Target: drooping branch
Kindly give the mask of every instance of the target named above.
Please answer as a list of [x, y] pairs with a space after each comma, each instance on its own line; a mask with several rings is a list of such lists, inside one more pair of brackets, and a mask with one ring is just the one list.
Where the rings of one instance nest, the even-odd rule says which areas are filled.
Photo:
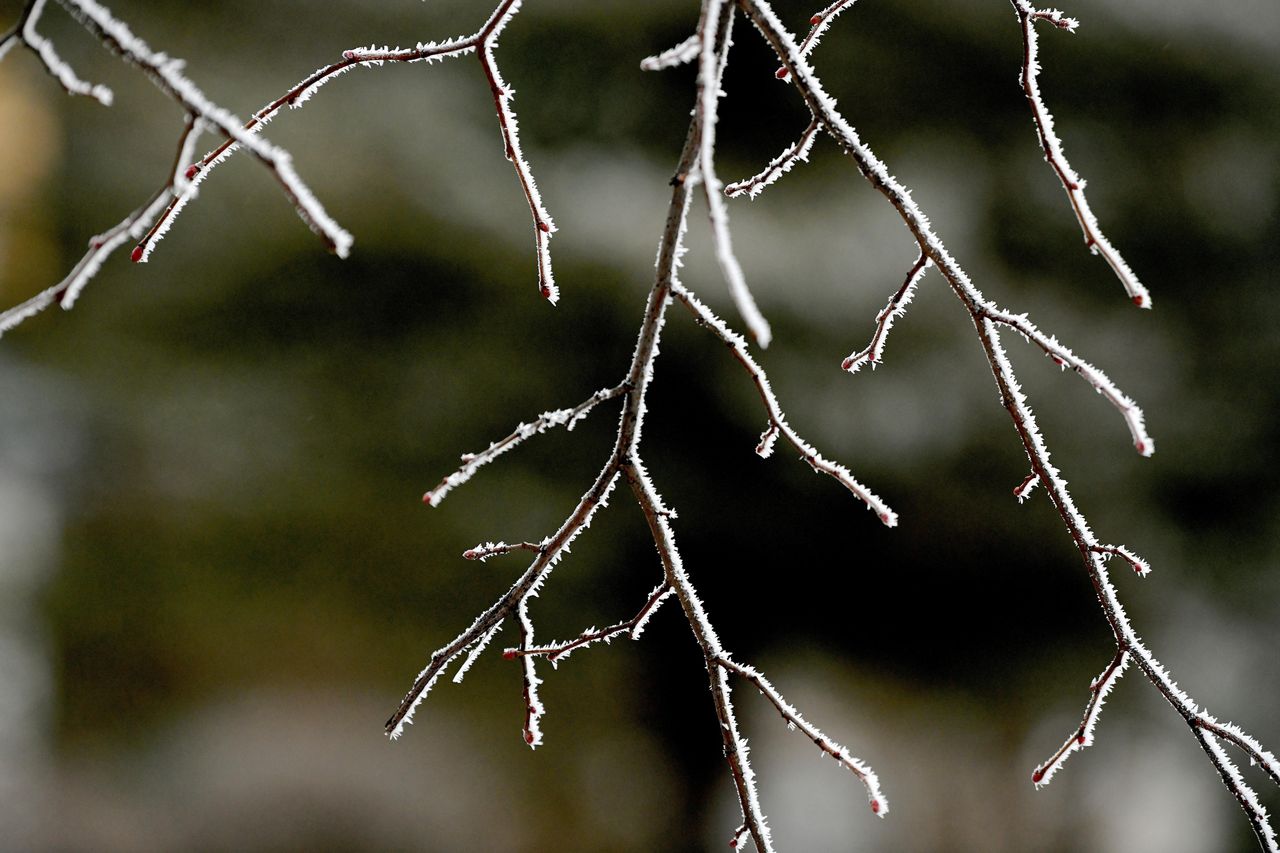
[[[388, 63], [428, 63], [476, 52], [493, 94], [506, 154], [511, 160], [533, 216], [540, 293], [553, 303], [558, 295], [552, 272], [548, 244], [555, 227], [542, 202], [528, 164], [521, 153], [510, 88], [501, 80], [493, 53], [498, 35], [520, 8], [520, 0], [503, 0], [479, 30], [467, 37], [418, 44], [412, 48], [357, 48], [344, 51], [340, 60], [323, 66], [243, 122], [207, 98], [182, 72], [183, 62], [153, 50], [96, 0], [56, 0], [107, 48], [141, 70], [160, 90], [183, 108], [188, 124], [223, 137], [223, 141], [198, 161], [185, 148], [177, 180], [169, 180], [133, 213], [91, 243], [90, 250], [63, 281], [0, 315], [0, 334], [58, 302], [66, 309], [111, 254], [131, 240], [136, 241], [130, 260], [144, 263], [212, 170], [242, 147], [269, 169], [305, 223], [340, 257], [346, 257], [353, 239], [329, 215], [295, 171], [289, 153], [261, 138], [261, 130], [286, 107], [296, 108], [307, 102], [323, 85], [355, 67], [373, 67]], [[0, 39], [0, 58], [19, 43], [32, 47], [48, 70], [73, 92], [86, 87], [33, 28], [47, 0], [29, 0], [16, 27]], [[103, 87], [90, 87], [89, 93], [106, 102], [111, 94]]]
[[1025, 0], [1011, 0], [1022, 27], [1024, 49], [1021, 76], [1022, 86], [1031, 110], [1037, 133], [1045, 158], [1059, 179], [1068, 196], [1073, 211], [1081, 227], [1086, 245], [1093, 253], [1101, 255], [1115, 273], [1133, 302], [1139, 307], [1151, 308], [1150, 294], [1119, 253], [1102, 232], [1085, 196], [1085, 182], [1071, 167], [1054, 129], [1054, 118], [1044, 104], [1039, 87], [1038, 35], [1034, 26], [1036, 21], [1046, 21], [1059, 29], [1074, 33], [1079, 23], [1075, 19], [1067, 17], [1057, 10], [1038, 10]]
[[746, 342], [689, 291], [678, 284], [671, 293], [687, 307], [701, 326], [708, 329], [729, 347], [735, 358], [748, 372], [765, 406], [770, 426], [756, 451], [763, 456], [768, 456], [778, 434], [785, 436], [802, 457], [815, 471], [833, 477], [871, 509], [885, 526], [892, 527], [897, 525], [897, 514], [877, 495], [858, 481], [846, 467], [825, 458], [789, 425], [763, 370], [750, 354]]
[[790, 728], [798, 729], [824, 753], [849, 770], [866, 787], [870, 809], [881, 818], [888, 814], [889, 806], [880, 789], [878, 777], [872, 769], [850, 753], [848, 749], [831, 739], [810, 723], [792, 706], [781, 695], [765, 677], [752, 667], [740, 664], [722, 656], [715, 661], [721, 667], [742, 677], [752, 683], [776, 709]]

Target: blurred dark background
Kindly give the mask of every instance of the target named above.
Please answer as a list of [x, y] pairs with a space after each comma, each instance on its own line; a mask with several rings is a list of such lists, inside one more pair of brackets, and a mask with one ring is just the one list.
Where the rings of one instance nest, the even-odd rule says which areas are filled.
[[[0, 842], [6, 849], [592, 851], [724, 849], [738, 818], [697, 651], [676, 607], [664, 608], [641, 641], [581, 652], [545, 678], [545, 747], [524, 747], [518, 671], [490, 652], [459, 687], [442, 681], [403, 740], [388, 744], [380, 727], [426, 659], [506, 587], [524, 561], [463, 562], [460, 552], [485, 539], [539, 539], [557, 526], [605, 460], [617, 408], [511, 452], [430, 511], [417, 498], [470, 452], [544, 410], [573, 404], [622, 376], [634, 344], [673, 168], [692, 104], [693, 71], [640, 72], [639, 59], [684, 39], [696, 20], [696, 3], [565, 0], [530, 4], [505, 32], [498, 60], [516, 95], [524, 145], [560, 232], [553, 243], [562, 300], [554, 309], [537, 296], [529, 220], [475, 59], [350, 72], [268, 128], [333, 215], [357, 237], [350, 260], [327, 256], [258, 164], [240, 156], [217, 171], [144, 267], [115, 256], [74, 308], [31, 320], [0, 342]], [[682, 553], [726, 645], [880, 773], [893, 814], [874, 820], [861, 789], [745, 688], [735, 694], [779, 847], [791, 851], [1223, 851], [1256, 849], [1245, 820], [1178, 717], [1133, 673], [1118, 685], [1090, 748], [1038, 793], [1029, 774], [1077, 724], [1090, 681], [1111, 657], [1110, 637], [1068, 537], [1041, 493], [1021, 507], [1010, 494], [1027, 467], [964, 311], [931, 272], [875, 372], [840, 372], [914, 257], [910, 235], [826, 140], [811, 159], [756, 201], [730, 204], [741, 258], [777, 340], [761, 358], [796, 429], [889, 500], [902, 524], [888, 531], [828, 478], [815, 477], [784, 448], [766, 462], [751, 453], [765, 422], [748, 378], [716, 342], [675, 309], [665, 332], [643, 449], [658, 486], [675, 509]], [[1127, 544], [1155, 565], [1148, 581], [1113, 572], [1137, 628], [1192, 695], [1275, 748], [1280, 744], [1280, 483], [1276, 465], [1280, 234], [1280, 8], [1272, 2], [1078, 0], [1079, 34], [1042, 32], [1043, 91], [1104, 228], [1154, 294], [1154, 311], [1135, 310], [1102, 261], [1087, 254], [1061, 188], [1042, 159], [1017, 79], [1021, 35], [1007, 1], [867, 0], [839, 19], [814, 61], [852, 123], [909, 187], [980, 287], [1097, 363], [1144, 406], [1159, 452], [1138, 458], [1120, 418], [1084, 384], [1005, 335], [1057, 462], [1102, 540]], [[115, 223], [165, 179], [182, 118], [174, 106], [53, 7], [41, 25], [83, 76], [116, 88], [114, 108], [69, 98], [20, 50], [0, 62], [0, 298], [13, 305], [64, 276], [90, 236]], [[212, 99], [245, 116], [351, 46], [411, 43], [474, 31], [491, 7], [470, 2], [119, 2], [111, 5], [145, 40], [178, 56]], [[556, 571], [532, 609], [543, 639], [630, 617], [660, 574], [640, 513], [621, 492]], [[719, 135], [722, 178], [749, 176], [799, 133], [807, 117], [754, 32], [739, 21]], [[735, 323], [697, 208], [684, 280]], [[777, 9], [799, 31], [816, 8], [784, 1]], [[1280, 796], [1245, 767], [1274, 811]], [[0, 27], [16, 19], [20, 3], [4, 0]]]

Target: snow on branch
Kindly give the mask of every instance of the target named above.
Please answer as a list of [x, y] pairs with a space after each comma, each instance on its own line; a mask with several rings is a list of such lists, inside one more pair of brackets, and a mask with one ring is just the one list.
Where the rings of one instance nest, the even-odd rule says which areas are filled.
[[1077, 20], [1064, 16], [1059, 10], [1038, 10], [1025, 0], [1011, 0], [1022, 27], [1024, 51], [1020, 78], [1033, 118], [1044, 156], [1064, 187], [1088, 248], [1095, 254], [1100, 254], [1112, 269], [1136, 306], [1151, 308], [1151, 296], [1120, 254], [1103, 234], [1085, 196], [1085, 181], [1072, 169], [1054, 129], [1054, 118], [1044, 103], [1039, 87], [1038, 35], [1033, 24], [1041, 19], [1059, 28], [1073, 33], [1078, 25]]

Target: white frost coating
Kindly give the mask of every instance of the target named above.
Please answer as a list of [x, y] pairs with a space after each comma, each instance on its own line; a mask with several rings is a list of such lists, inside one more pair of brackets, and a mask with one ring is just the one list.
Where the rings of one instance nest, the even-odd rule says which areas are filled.
[[769, 324], [761, 313], [747, 284], [740, 264], [734, 252], [721, 183], [716, 175], [714, 163], [715, 137], [719, 99], [722, 95], [721, 82], [731, 44], [732, 6], [726, 18], [727, 30], [720, 39], [721, 49], [717, 55], [716, 49], [720, 11], [724, 4], [717, 3], [714, 15], [708, 14], [705, 20], [698, 82], [700, 127], [699, 166], [713, 234], [717, 260], [729, 286], [731, 295], [751, 334], [762, 348], [767, 348], [772, 336]]
[[1134, 303], [1143, 308], [1151, 308], [1151, 295], [1102, 232], [1085, 196], [1085, 183], [1068, 162], [1054, 128], [1054, 119], [1044, 103], [1039, 88], [1038, 35], [1034, 27], [1035, 20], [1044, 19], [1064, 30], [1074, 31], [1076, 22], [1056, 10], [1038, 12], [1025, 0], [1012, 0], [1021, 24], [1024, 38], [1024, 61], [1020, 79], [1030, 106], [1046, 160], [1054, 170], [1067, 193], [1090, 252], [1101, 255], [1111, 267]]
[[339, 257], [347, 257], [353, 238], [333, 220], [296, 173], [288, 153], [242, 127], [242, 122], [233, 114], [210, 101], [182, 72], [183, 62], [153, 50], [96, 0], [64, 0], [69, 12], [82, 23], [102, 36], [114, 50], [141, 68], [160, 89], [180, 103], [188, 112], [202, 118], [229, 138], [242, 145], [275, 172], [304, 222], [327, 242]]
[[484, 634], [472, 648], [452, 679], [455, 684], [461, 684], [467, 672], [475, 662], [486, 647], [502, 627], [504, 621], [498, 621], [489, 631]]
[[779, 433], [778, 427], [771, 423], [761, 435], [761, 439], [756, 448], [756, 453], [762, 458], [769, 458], [773, 453]]
[[981, 311], [992, 320], [1015, 330], [1027, 340], [1038, 347], [1060, 367], [1072, 369], [1087, 382], [1121, 414], [1132, 436], [1135, 448], [1144, 458], [1154, 454], [1154, 440], [1146, 431], [1144, 413], [1136, 403], [1119, 389], [1105, 373], [1077, 356], [1054, 336], [1047, 336], [1034, 325], [1026, 314], [1013, 314], [999, 309], [984, 300]]
[[1092, 695], [1086, 709], [1081, 725], [1067, 740], [1055, 755], [1035, 770], [1032, 778], [1037, 789], [1049, 784], [1056, 773], [1070, 755], [1079, 750], [1092, 745], [1095, 726], [1107, 697], [1129, 664], [1129, 655], [1121, 651], [1117, 656], [1099, 676], [1090, 687]]
[[165, 191], [151, 201], [147, 207], [137, 210], [116, 226], [91, 240], [89, 249], [68, 275], [61, 281], [20, 304], [0, 313], [0, 336], [52, 305], [59, 302], [64, 309], [70, 309], [87, 283], [94, 277], [107, 258], [122, 245], [141, 236], [164, 208], [170, 195]]
[[[808, 56], [817, 46], [822, 36], [837, 16], [854, 4], [858, 0], [837, 0], [812, 17], [810, 21], [811, 27], [810, 31], [801, 44], [800, 49], [801, 55]], [[790, 75], [785, 67], [779, 69], [777, 76], [783, 80], [789, 80]]]
[[1138, 576], [1145, 577], [1150, 573], [1151, 568], [1149, 563], [1135, 554], [1124, 546], [1102, 545], [1094, 545], [1092, 549], [1095, 553], [1115, 555], [1120, 557], [1126, 561]]
[[1211, 734], [1204, 733], [1198, 738], [1211, 754], [1220, 770], [1230, 777], [1233, 791], [1246, 811], [1257, 818], [1255, 822], [1255, 830], [1268, 853], [1280, 853], [1276, 835], [1269, 822], [1268, 811], [1258, 799], [1256, 794], [1244, 780], [1236, 766], [1223, 748]]
[[876, 317], [875, 328], [871, 341], [863, 351], [849, 355], [842, 363], [842, 369], [855, 374], [866, 364], [870, 363], [873, 369], [882, 361], [885, 341], [895, 321], [904, 314], [913, 297], [918, 284], [933, 263], [922, 251], [910, 270], [903, 284]]
[[681, 43], [658, 54], [647, 57], [640, 62], [640, 69], [647, 71], [656, 71], [679, 66], [693, 62], [700, 54], [700, 41], [697, 35], [692, 35]]
[[633, 471], [643, 503], [652, 508], [656, 518], [657, 534], [655, 543], [669, 581], [678, 596], [705, 655], [727, 758], [735, 774], [744, 819], [744, 825], [755, 823], [762, 853], [772, 853], [771, 834], [757, 795], [754, 773], [750, 763], [747, 743], [740, 735], [732, 704], [731, 691], [725, 669], [716, 662], [726, 657], [714, 628], [684, 568], [668, 519], [669, 513], [642, 464], [637, 462]]
[[[659, 610], [661, 606], [675, 591], [664, 582], [650, 594], [653, 602], [641, 615], [630, 630], [630, 639], [638, 640], [642, 635], [653, 615]], [[659, 590], [663, 590], [656, 599], [652, 598]]]
[[1, 62], [10, 50], [22, 42], [19, 35], [15, 30], [0, 38], [0, 60]]
[[622, 385], [597, 392], [577, 407], [544, 412], [536, 421], [519, 424], [514, 432], [504, 438], [494, 442], [485, 450], [476, 454], [468, 454], [463, 457], [464, 465], [456, 471], [446, 477], [432, 490], [424, 494], [423, 501], [430, 506], [437, 506], [452, 489], [466, 482], [482, 467], [527, 439], [554, 427], [565, 425], [571, 426], [584, 417], [597, 405], [622, 393]]
[[530, 166], [523, 155], [518, 133], [518, 122], [511, 104], [514, 92], [502, 78], [493, 54], [498, 38], [505, 27], [521, 8], [521, 0], [516, 0], [504, 9], [499, 7], [482, 30], [479, 57], [488, 77], [495, 98], [507, 159], [512, 162], [531, 210], [534, 221], [535, 244], [540, 293], [553, 305], [558, 301], [559, 291], [554, 279], [548, 242], [557, 229], [544, 205]]
[[807, 161], [820, 128], [819, 123], [815, 118], [802, 133], [799, 139], [771, 161], [761, 172], [750, 178], [727, 185], [724, 189], [725, 195], [731, 198], [746, 193], [750, 199], [754, 199], [766, 188], [792, 169], [798, 162]]
[[1040, 476], [1033, 472], [1024, 479], [1022, 483], [1013, 490], [1014, 495], [1016, 496], [1020, 504], [1024, 502], [1040, 481]]
[[1280, 785], [1280, 762], [1275, 755], [1262, 747], [1261, 743], [1232, 723], [1221, 723], [1206, 712], [1202, 712], [1199, 716], [1198, 720], [1201, 727], [1232, 743], [1248, 754], [1251, 764], [1260, 765], [1276, 785]]
[[771, 422], [800, 453], [802, 458], [816, 471], [833, 477], [867, 505], [887, 527], [894, 527], [897, 523], [897, 516], [880, 498], [854, 478], [850, 470], [844, 466], [826, 459], [790, 427], [773, 393], [765, 373], [748, 352], [746, 341], [730, 328], [688, 290], [681, 285], [673, 284], [672, 294], [686, 305], [699, 321], [733, 349], [736, 357], [757, 381], [757, 385]]
[[417, 699], [401, 718], [393, 729], [387, 733], [390, 740], [396, 740], [403, 734], [406, 727], [412, 725], [417, 708], [423, 698], [428, 694], [448, 665], [468, 648], [470, 644], [466, 644], [442, 659], [433, 656], [432, 661], [419, 675], [420, 679], [430, 674], [430, 676], [420, 691]]
[[[543, 738], [539, 721], [545, 710], [540, 700], [537, 688], [542, 683], [536, 672], [534, 656], [527, 655], [521, 658], [526, 707], [525, 722], [523, 734], [526, 743], [532, 750], [541, 744]], [[517, 608], [521, 636], [520, 649], [525, 650], [531, 647], [533, 641], [534, 627], [529, 617], [527, 607], [529, 597], [537, 594], [537, 583], [526, 595], [520, 598]]]
[[722, 656], [717, 662], [720, 666], [749, 680], [776, 708], [787, 724], [789, 730], [799, 729], [825, 753], [850, 770], [865, 786], [872, 811], [882, 818], [889, 813], [889, 805], [880, 788], [878, 776], [869, 766], [853, 755], [842, 745], [827, 736], [815, 726], [808, 722], [796, 708], [788, 703], [771, 683], [757, 670], [750, 666], [732, 661], [726, 656]]
[[402, 735], [406, 726], [411, 724], [414, 714], [448, 663], [470, 647], [499, 620], [510, 613], [517, 599], [522, 602], [530, 595], [535, 595], [561, 557], [578, 535], [589, 527], [595, 513], [606, 505], [619, 477], [616, 470], [610, 472], [610, 462], [601, 472], [589, 495], [599, 488], [599, 501], [590, 504], [585, 496], [578, 509], [585, 507], [585, 516], [575, 524], [576, 512], [571, 515], [554, 535], [548, 538], [547, 543], [561, 542], [558, 548], [550, 543], [547, 550], [539, 555], [503, 597], [478, 617], [450, 643], [435, 652], [427, 666], [419, 674], [402, 704], [387, 725], [387, 735], [393, 740]]
[[[55, 77], [67, 92], [74, 95], [87, 96], [106, 106], [111, 106], [113, 99], [113, 92], [107, 86], [90, 84], [79, 78], [69, 64], [62, 60], [50, 41], [37, 32], [36, 24], [46, 4], [46, 0], [34, 0], [26, 18], [21, 34], [19, 38], [36, 53], [50, 74]], [[12, 39], [0, 51], [0, 59], [13, 43]]]

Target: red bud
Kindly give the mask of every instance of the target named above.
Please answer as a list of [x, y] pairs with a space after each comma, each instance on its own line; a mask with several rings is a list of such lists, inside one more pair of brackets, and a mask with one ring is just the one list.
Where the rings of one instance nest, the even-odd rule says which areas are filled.
[[130, 258], [133, 263], [139, 263], [142, 259], [144, 253], [144, 249], [142, 245], [137, 245], [131, 253]]

